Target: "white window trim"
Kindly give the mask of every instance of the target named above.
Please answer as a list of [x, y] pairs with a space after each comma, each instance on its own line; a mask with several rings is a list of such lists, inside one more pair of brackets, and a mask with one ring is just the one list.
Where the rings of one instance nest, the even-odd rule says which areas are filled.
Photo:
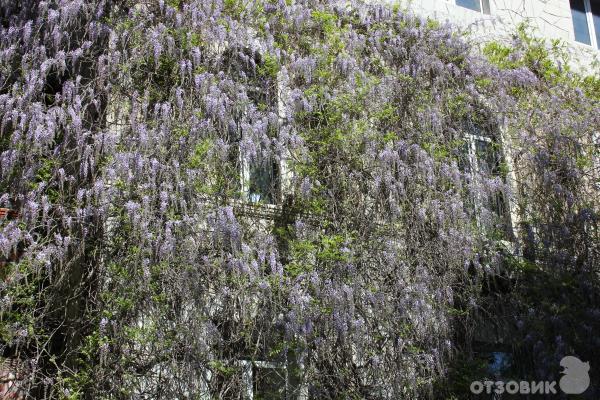
[[598, 49], [598, 45], [593, 22], [593, 17], [590, 0], [583, 0], [584, 2], [585, 9], [586, 13], [586, 19], [588, 24], [588, 28], [590, 37], [591, 46], [597, 49]]
[[[595, 178], [596, 183], [592, 185], [596, 190], [600, 191], [600, 156], [598, 157], [593, 157], [593, 163], [594, 167], [593, 169], [596, 180]], [[592, 138], [592, 146], [596, 147], [599, 151], [600, 149], [600, 131], [597, 131], [593, 133]]]
[[240, 164], [241, 168], [240, 175], [241, 189], [244, 200], [250, 202], [258, 202], [259, 199], [252, 199], [250, 195], [250, 160], [240, 151], [238, 155], [238, 160]]

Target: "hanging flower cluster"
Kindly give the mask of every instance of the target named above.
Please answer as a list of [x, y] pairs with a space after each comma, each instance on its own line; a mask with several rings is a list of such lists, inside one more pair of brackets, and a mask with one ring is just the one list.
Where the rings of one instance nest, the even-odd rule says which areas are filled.
[[[574, 276], [577, 281], [589, 332], [600, 324], [594, 290], [598, 288], [598, 99], [574, 87], [577, 77], [555, 78], [543, 65], [514, 56], [503, 64], [486, 61], [454, 29], [382, 5], [319, 0], [273, 1], [205, 0], [133, 1], [0, 1], [0, 207], [17, 211], [16, 218], [0, 219], [1, 298], [0, 347], [5, 357], [22, 359], [30, 366], [21, 390], [32, 398], [232, 398], [248, 392], [242, 373], [246, 361], [266, 361], [286, 369], [288, 397], [307, 394], [312, 398], [430, 398], [448, 374], [456, 353], [472, 344], [474, 322], [489, 303], [486, 282], [500, 274], [515, 274], [529, 264], [555, 277]], [[540, 342], [535, 366], [548, 362], [544, 338], [534, 325], [547, 323], [544, 313], [505, 322], [528, 335], [524, 342]], [[248, 206], [248, 192], [268, 187], [271, 205]], [[598, 345], [569, 339], [553, 357]], [[514, 42], [515, 54], [526, 53], [528, 43]], [[515, 309], [531, 302], [526, 290]]]

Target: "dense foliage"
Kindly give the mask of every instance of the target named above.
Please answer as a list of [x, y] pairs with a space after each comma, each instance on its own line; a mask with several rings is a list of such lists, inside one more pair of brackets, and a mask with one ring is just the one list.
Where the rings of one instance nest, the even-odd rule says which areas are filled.
[[[241, 360], [270, 361], [284, 365], [288, 383], [267, 398], [406, 398], [466, 395], [476, 357], [473, 351], [483, 326], [493, 326], [514, 353], [517, 378], [556, 379], [560, 357], [571, 353], [585, 360], [600, 360], [600, 331], [598, 205], [598, 135], [600, 112], [596, 78], [580, 78], [555, 59], [561, 52], [520, 32], [511, 45], [490, 44], [481, 53], [451, 28], [383, 6], [337, 1], [162, 0], [158, 1], [4, 0], [0, 2], [0, 207], [18, 210], [18, 217], [0, 220], [1, 289], [0, 346], [4, 356], [22, 360], [24, 392], [32, 398], [240, 398], [245, 391]], [[280, 178], [269, 200], [276, 206], [247, 206], [246, 170], [272, 168]]]

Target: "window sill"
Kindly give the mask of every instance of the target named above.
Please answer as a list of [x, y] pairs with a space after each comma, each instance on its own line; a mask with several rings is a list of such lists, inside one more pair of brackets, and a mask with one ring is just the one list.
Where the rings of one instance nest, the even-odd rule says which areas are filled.
[[600, 49], [597, 48], [592, 45], [577, 41], [573, 39], [571, 39], [571, 41], [574, 45], [575, 43], [575, 47], [579, 47], [583, 49], [597, 51], [599, 51]]

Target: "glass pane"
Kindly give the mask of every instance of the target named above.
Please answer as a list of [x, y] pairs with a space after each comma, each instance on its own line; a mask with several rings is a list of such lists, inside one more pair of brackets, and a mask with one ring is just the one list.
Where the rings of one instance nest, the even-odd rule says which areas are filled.
[[[500, 165], [501, 161], [501, 156], [494, 143], [477, 139], [475, 142], [478, 171], [488, 177], [497, 176], [501, 177]], [[502, 190], [498, 190], [488, 197], [486, 207], [500, 218], [498, 227], [506, 234], [508, 231], [508, 211], [505, 198]]]
[[277, 199], [278, 175], [278, 169], [276, 163], [267, 161], [268, 162], [255, 162], [251, 163], [250, 168], [249, 187], [248, 200], [252, 202], [275, 203]]
[[570, 0], [574, 30], [575, 36], [575, 40], [579, 42], [591, 45], [590, 35], [588, 27], [586, 12], [585, 11], [584, 0]]
[[458, 159], [458, 166], [460, 171], [467, 174], [471, 174], [471, 163], [469, 155], [470, 151], [469, 150], [470, 144], [469, 140], [465, 140], [460, 146], [457, 150], [456, 155]]
[[457, 5], [477, 11], [481, 11], [480, 4], [480, 0], [456, 0]]
[[593, 18], [593, 24], [595, 32], [597, 46], [600, 48], [600, 0], [591, 0], [590, 3], [591, 3], [591, 7]]
[[494, 145], [489, 142], [481, 140], [476, 140], [476, 154], [478, 161], [479, 170], [487, 175], [498, 175], [499, 169], [499, 156], [498, 152], [494, 149]]
[[[274, 78], [259, 73], [261, 66], [265, 64], [263, 58], [259, 52], [243, 47], [233, 47], [226, 50], [223, 56], [223, 63], [222, 68], [237, 82], [244, 84], [247, 88], [246, 93], [250, 102], [248, 109], [253, 113], [245, 116], [254, 119], [262, 118], [269, 120], [269, 113], [277, 112], [277, 84]], [[252, 202], [275, 203], [279, 197], [279, 166], [271, 159], [263, 160], [261, 156], [250, 159], [241, 151], [242, 133], [241, 127], [243, 120], [236, 119], [229, 124], [228, 130], [230, 149], [230, 161], [228, 165], [238, 176], [237, 182], [243, 186], [246, 199]], [[267, 127], [269, 137], [277, 136], [278, 127], [276, 123], [269, 122]], [[241, 183], [240, 172], [248, 173], [246, 175], [242, 174], [241, 178], [249, 180]], [[241, 170], [248, 167], [248, 171]]]

